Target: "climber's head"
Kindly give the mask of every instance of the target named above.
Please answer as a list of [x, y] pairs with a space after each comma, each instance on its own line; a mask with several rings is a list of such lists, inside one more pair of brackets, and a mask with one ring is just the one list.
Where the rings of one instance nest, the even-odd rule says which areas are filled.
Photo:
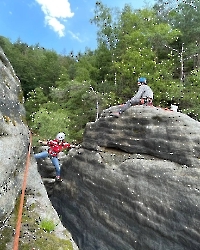
[[145, 77], [142, 77], [138, 78], [138, 84], [139, 86], [143, 84], [147, 84], [147, 81]]
[[57, 134], [56, 139], [60, 141], [63, 141], [65, 138], [65, 133], [61, 132]]

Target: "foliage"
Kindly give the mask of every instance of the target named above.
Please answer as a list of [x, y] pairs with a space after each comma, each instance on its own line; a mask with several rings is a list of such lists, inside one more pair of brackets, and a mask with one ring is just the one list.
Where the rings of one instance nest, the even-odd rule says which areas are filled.
[[[177, 57], [177, 65], [180, 61], [180, 53], [184, 52], [183, 53], [184, 67], [185, 74], [187, 74], [195, 68], [199, 68], [200, 64], [199, 56], [200, 48], [199, 46], [200, 42], [199, 38], [200, 36], [200, 32], [199, 25], [200, 17], [199, 13], [200, 9], [200, 2], [197, 0], [192, 1], [192, 2], [188, 0], [184, 1], [174, 1], [170, 0], [167, 4], [162, 0], [158, 0], [154, 7], [157, 12], [157, 17], [160, 22], [164, 22], [169, 24], [175, 29], [179, 29], [182, 35], [179, 39], [178, 43], [174, 44], [173, 49], [175, 49], [176, 53], [179, 59]], [[180, 70], [180, 66], [176, 68]], [[181, 50], [183, 46], [183, 51]]]
[[96, 119], [95, 118], [95, 103], [94, 94], [90, 94], [90, 83], [85, 81], [81, 83], [76, 81], [70, 81], [65, 89], [52, 89], [52, 91], [51, 95], [53, 99], [53, 101], [57, 101], [60, 107], [63, 107], [63, 112], [68, 114], [66, 117], [68, 118], [69, 130], [70, 138], [79, 141], [82, 139], [82, 134], [85, 126], [88, 121]]
[[54, 231], [56, 226], [53, 220], [47, 219], [43, 219], [40, 223], [40, 225], [39, 225], [41, 229], [42, 229], [47, 232], [50, 232]]
[[39, 134], [41, 138], [46, 139], [51, 139], [55, 137], [58, 132], [63, 132], [67, 135], [69, 134], [68, 131], [69, 122], [70, 122], [65, 111], [66, 110], [58, 109], [56, 111], [52, 111], [42, 107], [33, 116], [32, 121], [30, 124], [30, 126], [32, 130], [35, 134]]
[[0, 39], [0, 46], [2, 46], [4, 51], [6, 55], [10, 61], [15, 71], [21, 82], [22, 87], [25, 97], [27, 96], [28, 92], [32, 91], [37, 87], [42, 87], [47, 95], [50, 86], [54, 85], [54, 84], [60, 73], [60, 65], [59, 56], [53, 51], [46, 50], [41, 48], [37, 45], [33, 46], [28, 46], [28, 44], [24, 43], [19, 39], [11, 46], [11, 43], [4, 39]]
[[180, 109], [195, 119], [199, 119], [200, 108], [197, 103], [199, 88], [199, 68], [200, 64], [199, 47], [199, 18], [200, 6], [199, 1], [168, 1], [167, 6], [163, 0], [157, 0], [152, 8], [144, 8], [136, 11], [130, 4], [125, 4], [122, 10], [108, 7], [100, 1], [96, 2], [93, 17], [90, 22], [97, 27], [97, 36], [98, 46], [96, 50], [92, 51], [87, 47], [84, 53], [64, 55], [59, 55], [54, 51], [50, 51], [40, 47], [38, 43], [30, 47], [19, 39], [13, 44], [6, 37], [0, 37], [0, 44], [14, 68], [16, 73], [20, 80], [25, 98], [25, 106], [27, 113], [28, 124], [36, 135], [43, 138], [54, 137], [58, 131], [64, 131], [68, 136], [68, 140], [81, 142], [84, 129], [87, 122], [95, 121], [102, 110], [110, 106], [122, 103], [133, 96], [137, 89], [137, 77], [145, 76], [154, 92], [154, 105], [168, 107], [174, 103], [178, 104]]
[[27, 112], [27, 120], [30, 121], [31, 117], [31, 115], [35, 112], [37, 112], [42, 104], [47, 102], [48, 100], [47, 96], [45, 96], [43, 89], [40, 87], [35, 88], [35, 89], [28, 93], [27, 98], [25, 103], [25, 107]]
[[191, 72], [190, 76], [188, 76], [187, 81], [184, 82], [183, 87], [179, 100], [180, 107], [183, 112], [190, 115], [191, 117], [195, 119], [200, 120], [200, 107], [199, 103], [200, 83], [200, 74], [199, 70], [195, 70]]
[[[32, 118], [29, 123], [29, 125], [34, 133], [38, 135], [43, 138], [51, 138], [55, 136], [59, 131], [63, 131], [67, 135], [67, 139], [70, 141], [77, 140], [75, 141], [81, 142], [83, 133], [85, 126], [88, 121], [95, 121], [101, 110], [105, 107], [111, 104], [113, 97], [112, 93], [108, 94], [102, 94], [95, 92], [94, 88], [90, 84], [90, 82], [86, 82], [81, 83], [76, 81], [68, 81], [68, 78], [63, 81], [65, 78], [63, 74], [59, 81], [56, 82], [57, 86], [65, 86], [64, 88], [60, 88], [52, 87], [49, 95], [51, 99], [51, 102], [46, 102], [41, 90], [34, 92], [34, 97], [29, 100], [28, 98], [26, 107], [28, 107], [29, 102], [34, 102], [34, 106], [37, 111], [33, 112], [31, 116]], [[38, 100], [41, 98], [44, 102], [39, 103]]]

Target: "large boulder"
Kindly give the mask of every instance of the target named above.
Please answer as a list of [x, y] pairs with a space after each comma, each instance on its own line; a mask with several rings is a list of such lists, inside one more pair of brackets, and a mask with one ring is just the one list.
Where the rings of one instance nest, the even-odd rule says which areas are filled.
[[199, 160], [199, 141], [200, 123], [179, 112], [174, 112], [155, 107], [135, 106], [126, 111], [120, 118], [110, 117], [110, 113], [115, 107], [104, 111], [101, 118], [92, 123], [88, 123], [85, 130], [82, 148], [70, 150], [62, 165], [61, 172], [63, 182], [58, 186], [52, 187], [52, 184], [46, 184], [47, 191], [54, 206], [62, 217], [64, 225], [69, 229], [80, 249], [87, 250], [128, 250], [132, 249], [159, 250], [198, 250], [200, 239], [199, 229], [200, 225], [200, 194], [199, 179], [200, 175]]
[[182, 113], [163, 109], [159, 107], [144, 106], [140, 105], [127, 110], [120, 118], [112, 118], [109, 116], [111, 109], [109, 109], [103, 112], [103, 117], [94, 123], [88, 123], [85, 132], [83, 146], [87, 148], [96, 148], [97, 146], [112, 147], [117, 148], [129, 153], [137, 153], [151, 155], [160, 158], [164, 160], [168, 160], [192, 167], [196, 167], [200, 162], [199, 158], [200, 152], [200, 123], [197, 121]]

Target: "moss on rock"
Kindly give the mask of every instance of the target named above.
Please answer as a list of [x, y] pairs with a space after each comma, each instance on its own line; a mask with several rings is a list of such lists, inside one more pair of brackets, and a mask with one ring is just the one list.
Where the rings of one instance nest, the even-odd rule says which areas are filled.
[[[49, 230], [45, 230], [45, 228], [41, 226], [42, 221], [38, 214], [34, 211], [36, 206], [33, 202], [30, 206], [26, 206], [26, 198], [25, 200], [25, 205], [23, 209], [23, 212], [21, 225], [21, 229], [19, 241], [19, 250], [27, 250], [34, 249], [47, 250], [45, 249], [52, 250], [58, 249], [61, 250], [73, 250], [73, 246], [71, 240], [67, 238], [68, 239], [62, 239], [57, 236], [54, 232], [54, 230]], [[16, 205], [9, 219], [4, 226], [0, 231], [0, 250], [8, 250], [12, 249], [14, 237], [14, 233], [17, 221], [18, 214], [19, 210], [20, 198], [17, 198]], [[57, 227], [55, 222], [54, 229]], [[45, 220], [50, 222], [50, 219]]]

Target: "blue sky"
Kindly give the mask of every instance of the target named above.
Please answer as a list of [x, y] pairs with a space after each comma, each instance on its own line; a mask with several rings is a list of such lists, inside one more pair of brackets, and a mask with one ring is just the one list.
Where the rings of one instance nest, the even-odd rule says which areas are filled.
[[[19, 38], [23, 42], [29, 45], [34, 45], [39, 43], [40, 47], [43, 47], [47, 49], [54, 50], [58, 53], [67, 55], [72, 51], [75, 53], [84, 52], [86, 47], [87, 47], [93, 50], [96, 48], [96, 29], [95, 25], [90, 24], [89, 20], [94, 16], [94, 11], [96, 0], [0, 0], [0, 35], [9, 38], [11, 42], [15, 42]], [[146, 7], [146, 4], [150, 6], [154, 4], [154, 0], [102, 0], [102, 3], [109, 7], [118, 7], [122, 9], [126, 3], [130, 3], [135, 9]]]

